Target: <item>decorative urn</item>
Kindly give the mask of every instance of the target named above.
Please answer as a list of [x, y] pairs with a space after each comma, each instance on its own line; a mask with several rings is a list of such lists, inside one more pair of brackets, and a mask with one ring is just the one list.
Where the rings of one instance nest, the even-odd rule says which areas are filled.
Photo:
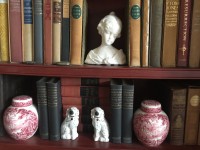
[[141, 102], [141, 106], [139, 109], [138, 108], [134, 114], [133, 125], [134, 131], [137, 138], [141, 143], [147, 146], [154, 147], [160, 145], [166, 138], [168, 134], [169, 130], [169, 121], [168, 117], [165, 112], [161, 109], [161, 105], [158, 101], [154, 100], [145, 100]]
[[38, 114], [36, 108], [33, 104], [32, 99], [32, 97], [25, 95], [19, 95], [21, 96], [17, 96], [12, 99], [12, 104], [5, 110], [3, 118], [3, 121], [5, 129], [9, 135], [13, 138], [17, 140], [25, 140], [33, 136], [37, 130], [38, 126]]

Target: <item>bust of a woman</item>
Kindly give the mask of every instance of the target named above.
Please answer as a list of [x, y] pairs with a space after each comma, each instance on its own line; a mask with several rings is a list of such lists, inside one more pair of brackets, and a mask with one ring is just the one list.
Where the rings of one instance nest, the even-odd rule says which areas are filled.
[[87, 56], [85, 60], [85, 63], [90, 64], [108, 64], [106, 65], [115, 64], [119, 64], [121, 65], [126, 63], [126, 57], [121, 49], [119, 50], [112, 46], [112, 45], [116, 39], [117, 38], [119, 38], [121, 34], [122, 25], [121, 20], [113, 13], [115, 12], [111, 12], [111, 13], [103, 18], [99, 23], [97, 27], [98, 31], [102, 38], [102, 41], [100, 46], [90, 51]]

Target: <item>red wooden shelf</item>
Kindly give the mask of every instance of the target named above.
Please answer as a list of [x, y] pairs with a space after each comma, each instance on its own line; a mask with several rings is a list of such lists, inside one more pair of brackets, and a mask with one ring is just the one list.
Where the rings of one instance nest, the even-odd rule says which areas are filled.
[[0, 64], [0, 74], [8, 74], [23, 75], [44, 76], [68, 77], [87, 77], [108, 78], [123, 78], [144, 79], [200, 79], [200, 69], [182, 68], [136, 68], [125, 66], [97, 66], [93, 65], [73, 66], [69, 66], [47, 65], [38, 65], [16, 64]]

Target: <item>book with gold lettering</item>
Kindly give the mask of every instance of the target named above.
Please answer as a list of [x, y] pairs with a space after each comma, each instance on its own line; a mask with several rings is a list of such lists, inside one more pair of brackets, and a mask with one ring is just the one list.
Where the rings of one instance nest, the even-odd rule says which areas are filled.
[[3, 62], [8, 62], [9, 60], [9, 34], [8, 27], [9, 29], [8, 24], [8, 1], [6, 0], [0, 0], [0, 36], [1, 34], [0, 39], [0, 61]]
[[164, 8], [164, 13], [163, 30], [163, 38], [162, 57], [161, 59], [162, 67], [175, 67], [176, 65], [176, 60], [177, 44], [178, 26], [179, 7], [179, 0], [166, 0], [164, 3], [165, 7]]

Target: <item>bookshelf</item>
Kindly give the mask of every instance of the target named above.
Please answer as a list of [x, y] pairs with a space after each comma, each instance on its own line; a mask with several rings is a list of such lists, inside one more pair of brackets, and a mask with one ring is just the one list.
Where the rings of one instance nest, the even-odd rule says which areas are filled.
[[[200, 68], [154, 68], [148, 67], [142, 68], [138, 67], [118, 66], [85, 65], [80, 66], [72, 65], [67, 66], [35, 64], [28, 64], [6, 63], [0, 62], [0, 74], [17, 75], [22, 75], [29, 76], [31, 80], [31, 78], [39, 76], [59, 77], [94, 78], [129, 78], [137, 80], [175, 80], [184, 81], [189, 80], [196, 81], [200, 82]], [[148, 148], [136, 141], [131, 144], [114, 144], [110, 142], [108, 143], [94, 142], [91, 134], [80, 134], [78, 139], [74, 141], [68, 140], [52, 141], [46, 140], [42, 140], [37, 134], [29, 139], [25, 141], [18, 141], [14, 140], [7, 136], [3, 137], [0, 137], [0, 147], [6, 150], [13, 150], [11, 149], [19, 150], [23, 149], [40, 150], [58, 150], [65, 149], [69, 150], [73, 149], [78, 150], [98, 149], [119, 150], [132, 150], [161, 149], [170, 150], [187, 150], [191, 149], [195, 150], [199, 150], [200, 146], [186, 146], [188, 145], [177, 146], [171, 145], [166, 142], [155, 148]], [[106, 15], [111, 11], [115, 10], [117, 14], [121, 18], [123, 22], [126, 22], [126, 12], [128, 1], [120, 0], [117, 1], [113, 0], [88, 0], [89, 13], [88, 28], [89, 29], [87, 36], [87, 50], [92, 49], [98, 45], [100, 41], [100, 37], [97, 32], [96, 27], [100, 19]], [[121, 47], [122, 49], [126, 49], [126, 30], [123, 30], [121, 40], [117, 41], [115, 44], [116, 47]], [[102, 7], [104, 8], [102, 11]]]

